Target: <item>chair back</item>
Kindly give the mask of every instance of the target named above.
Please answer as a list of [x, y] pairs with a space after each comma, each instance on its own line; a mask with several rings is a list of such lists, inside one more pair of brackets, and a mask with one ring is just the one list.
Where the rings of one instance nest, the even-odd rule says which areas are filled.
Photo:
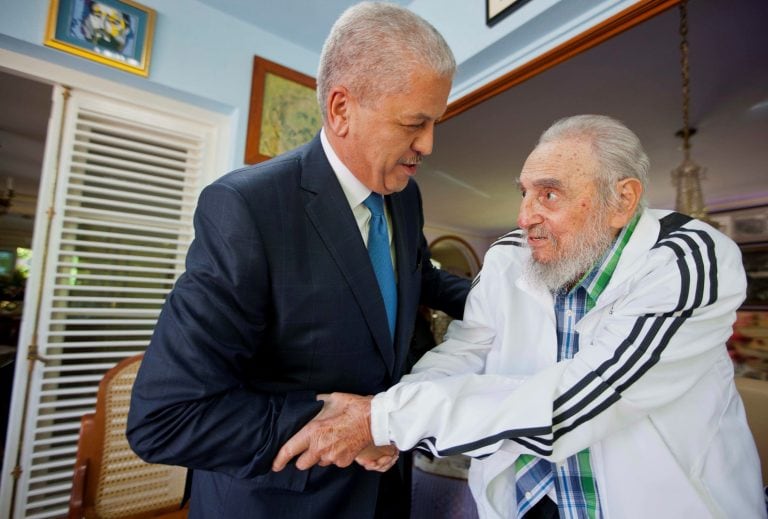
[[119, 518], [162, 517], [164, 513], [178, 514], [184, 491], [186, 468], [145, 463], [131, 450], [126, 437], [127, 418], [130, 402], [131, 391], [143, 355], [138, 355], [122, 361], [106, 373], [99, 385], [95, 413], [83, 417], [81, 428], [70, 509], [70, 518]]

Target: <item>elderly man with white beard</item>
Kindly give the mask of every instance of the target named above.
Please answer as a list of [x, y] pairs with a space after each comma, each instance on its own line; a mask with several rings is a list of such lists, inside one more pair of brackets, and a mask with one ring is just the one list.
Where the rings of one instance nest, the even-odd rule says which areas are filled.
[[522, 197], [517, 229], [492, 244], [467, 300], [464, 319], [451, 324], [446, 341], [425, 355], [399, 385], [372, 398], [338, 393], [321, 396], [327, 403], [322, 412], [282, 448], [272, 468], [279, 470], [295, 455], [297, 468], [333, 464], [344, 466], [366, 445], [395, 445], [401, 450], [422, 447], [439, 456], [463, 453], [473, 456], [469, 482], [481, 517], [645, 518], [766, 517], [758, 456], [733, 379], [733, 368], [725, 347], [738, 308], [745, 297], [746, 280], [737, 245], [705, 223], [675, 212], [646, 209], [643, 198], [649, 162], [636, 135], [621, 123], [606, 116], [582, 115], [559, 120], [545, 132], [523, 166], [518, 182]]

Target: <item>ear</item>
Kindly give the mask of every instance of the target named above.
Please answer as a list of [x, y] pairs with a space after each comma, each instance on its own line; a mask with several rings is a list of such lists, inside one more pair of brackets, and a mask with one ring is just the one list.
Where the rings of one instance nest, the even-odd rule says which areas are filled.
[[620, 229], [627, 225], [634, 214], [642, 197], [643, 189], [641, 182], [635, 178], [629, 178], [618, 181], [617, 185], [617, 191], [619, 195], [619, 206], [613, 210], [609, 223], [613, 229]]
[[351, 112], [351, 108], [352, 100], [348, 91], [344, 86], [338, 86], [331, 89], [327, 99], [327, 121], [330, 131], [339, 137], [343, 137], [349, 132], [349, 119]]

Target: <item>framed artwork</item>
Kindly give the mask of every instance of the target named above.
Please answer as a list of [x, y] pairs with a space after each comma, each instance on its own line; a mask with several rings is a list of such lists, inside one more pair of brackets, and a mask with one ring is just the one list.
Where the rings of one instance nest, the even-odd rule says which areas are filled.
[[747, 277], [747, 296], [741, 308], [745, 310], [768, 310], [768, 205], [761, 205], [720, 211], [709, 215], [710, 219], [717, 223], [720, 231], [727, 235], [739, 245], [742, 253], [742, 260]]
[[254, 59], [245, 153], [245, 163], [252, 164], [263, 161], [310, 141], [322, 126], [322, 120], [315, 93], [316, 85], [314, 78], [255, 55]]
[[527, 0], [486, 0], [486, 25], [493, 26], [507, 16], [527, 2]]
[[721, 231], [739, 244], [762, 242], [768, 242], [768, 205], [762, 206], [741, 208], [710, 214], [710, 218], [718, 224]]
[[746, 299], [742, 305], [742, 309], [760, 310], [768, 310], [768, 242], [761, 244], [749, 244], [741, 246], [742, 258], [747, 277], [747, 294]]
[[156, 12], [131, 0], [51, 0], [44, 45], [142, 76], [148, 75]]

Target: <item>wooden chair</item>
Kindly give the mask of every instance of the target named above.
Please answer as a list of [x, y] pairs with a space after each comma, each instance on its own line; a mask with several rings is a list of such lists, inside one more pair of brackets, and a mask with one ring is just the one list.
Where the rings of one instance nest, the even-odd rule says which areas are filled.
[[123, 360], [105, 374], [99, 386], [95, 413], [86, 414], [82, 418], [69, 510], [68, 519], [95, 518], [135, 519], [156, 517], [171, 518], [186, 518], [188, 509], [178, 509], [183, 496], [186, 474], [186, 468], [161, 465], [149, 464], [140, 459], [130, 448], [125, 433], [132, 385], [136, 377], [142, 354]]

